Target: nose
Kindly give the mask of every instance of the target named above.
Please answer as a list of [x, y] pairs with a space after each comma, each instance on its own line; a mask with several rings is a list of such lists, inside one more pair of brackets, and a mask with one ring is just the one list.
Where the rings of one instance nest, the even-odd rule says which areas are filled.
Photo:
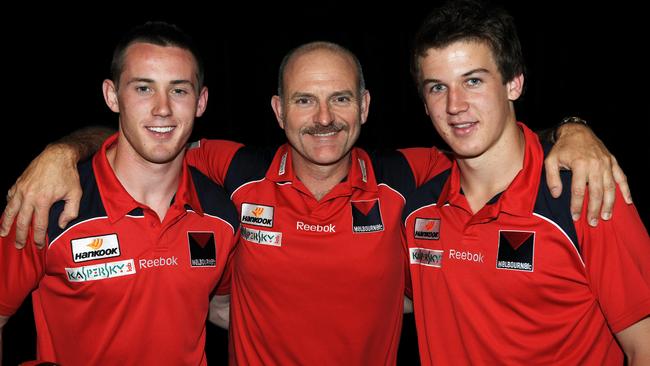
[[447, 112], [452, 115], [457, 114], [463, 112], [467, 110], [469, 105], [466, 100], [466, 96], [465, 92], [462, 88], [458, 87], [450, 87], [447, 96]]
[[161, 117], [166, 117], [171, 115], [170, 97], [166, 93], [159, 93], [156, 97], [155, 103], [152, 111], [153, 115]]
[[315, 122], [320, 124], [326, 126], [330, 124], [334, 121], [334, 115], [331, 110], [331, 106], [327, 103], [319, 103], [315, 118], [317, 118]]

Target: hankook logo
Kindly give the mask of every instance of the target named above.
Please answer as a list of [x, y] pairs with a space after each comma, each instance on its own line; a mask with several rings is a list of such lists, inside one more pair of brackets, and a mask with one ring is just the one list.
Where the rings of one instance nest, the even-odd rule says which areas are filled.
[[273, 220], [274, 208], [270, 206], [246, 203], [242, 203], [241, 214], [241, 222], [254, 225], [268, 227], [273, 227]]
[[73, 260], [75, 263], [121, 256], [119, 242], [116, 234], [109, 234], [107, 235], [90, 237], [71, 240], [71, 245]]
[[414, 236], [416, 239], [433, 240], [439, 240], [440, 230], [440, 219], [416, 218], [414, 230]]

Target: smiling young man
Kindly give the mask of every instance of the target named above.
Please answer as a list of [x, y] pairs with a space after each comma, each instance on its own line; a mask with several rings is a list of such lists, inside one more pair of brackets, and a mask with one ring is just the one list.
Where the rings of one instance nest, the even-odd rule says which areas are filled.
[[[9, 236], [0, 239], [0, 327], [12, 315], [31, 291], [38, 336], [37, 343], [38, 358], [64, 365], [105, 364], [138, 364], [205, 365], [205, 320], [208, 316], [210, 298], [221, 300], [214, 293], [237, 237], [238, 222], [235, 209], [222, 190], [184, 162], [185, 147], [196, 117], [201, 116], [206, 108], [208, 93], [204, 86], [202, 66], [188, 37], [177, 28], [166, 23], [152, 22], [136, 28], [123, 39], [114, 52], [112, 78], [103, 82], [104, 99], [109, 108], [119, 115], [119, 132], [108, 139], [93, 159], [80, 165], [78, 171], [83, 189], [78, 218], [59, 229], [54, 219], [48, 228], [46, 250], [34, 250], [33, 241], [28, 249], [18, 250], [12, 244], [15, 233], [15, 225]], [[53, 218], [61, 213], [64, 204], [59, 203], [50, 211]]]
[[563, 195], [557, 201], [549, 195], [543, 164], [546, 146], [522, 123], [517, 123], [513, 102], [523, 93], [524, 69], [520, 46], [512, 18], [506, 12], [471, 1], [455, 1], [433, 11], [418, 33], [413, 59], [414, 73], [426, 110], [436, 130], [452, 149], [455, 157], [452, 168], [423, 185], [407, 202], [404, 215], [421, 361], [424, 365], [445, 364], [595, 364], [622, 365], [625, 353], [631, 365], [650, 364], [650, 275], [650, 240], [634, 206], [617, 199], [612, 220], [590, 227], [584, 214], [575, 224], [571, 219], [568, 196]]

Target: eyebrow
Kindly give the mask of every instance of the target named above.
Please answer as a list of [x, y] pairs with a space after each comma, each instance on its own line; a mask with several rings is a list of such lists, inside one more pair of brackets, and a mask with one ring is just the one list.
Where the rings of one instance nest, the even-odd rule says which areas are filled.
[[[329, 95], [329, 97], [349, 96], [354, 97], [354, 93], [350, 90], [343, 90], [341, 91], [337, 91]], [[315, 97], [315, 95], [311, 93], [301, 92], [296, 92], [292, 94], [290, 98], [293, 99], [305, 97]]]
[[[146, 78], [132, 78], [134, 79], [130, 79], [127, 83], [127, 85], [129, 85], [133, 83], [140, 83], [138, 82], [147, 83], [152, 83], [156, 82], [152, 79]], [[188, 84], [193, 87], [194, 85], [190, 80], [180, 79], [176, 80], [171, 80], [170, 83], [171, 85], [175, 85]]]
[[[484, 68], [476, 68], [478, 69], [473, 69], [467, 72], [462, 74], [461, 77], [466, 77], [475, 74], [489, 74], [490, 72], [488, 69]], [[425, 79], [422, 84], [424, 85], [430, 83], [437, 83], [441, 82], [441, 80], [432, 78], [433, 79]]]

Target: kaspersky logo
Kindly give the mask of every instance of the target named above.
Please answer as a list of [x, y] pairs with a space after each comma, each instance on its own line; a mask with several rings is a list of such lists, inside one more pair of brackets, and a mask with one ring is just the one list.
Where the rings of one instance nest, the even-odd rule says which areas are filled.
[[425, 248], [409, 248], [409, 258], [411, 264], [415, 264], [427, 266], [440, 268], [442, 266], [443, 250], [436, 250]]
[[267, 227], [273, 227], [273, 219], [274, 207], [262, 205], [246, 203], [242, 203], [241, 216], [241, 222], [243, 223], [260, 226]]
[[251, 229], [242, 226], [240, 229], [241, 237], [245, 240], [250, 242], [259, 244], [275, 246], [280, 247], [282, 243], [282, 233], [262, 230]]
[[101, 280], [135, 274], [136, 272], [133, 259], [129, 259], [127, 260], [117, 261], [79, 267], [69, 268], [65, 268], [68, 281], [73, 282], [81, 282]]
[[107, 235], [75, 239], [71, 240], [71, 245], [73, 260], [76, 263], [106, 258], [117, 257], [121, 255], [118, 238], [116, 234], [109, 234]]

